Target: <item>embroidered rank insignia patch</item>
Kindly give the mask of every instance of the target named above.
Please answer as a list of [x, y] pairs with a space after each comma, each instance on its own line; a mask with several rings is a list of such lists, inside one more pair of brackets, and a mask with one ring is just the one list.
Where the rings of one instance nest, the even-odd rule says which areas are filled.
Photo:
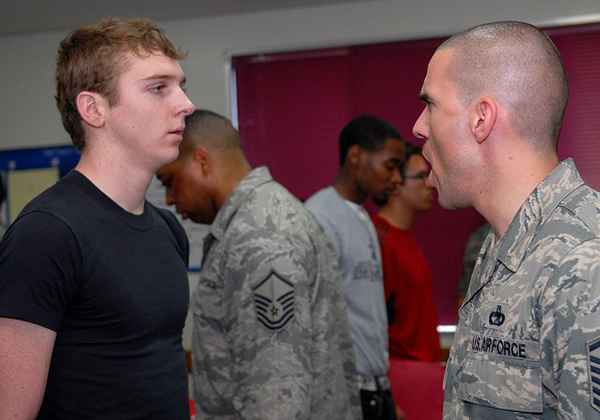
[[590, 403], [596, 410], [600, 411], [600, 337], [587, 343], [588, 357], [588, 364], [590, 379]]
[[295, 306], [295, 288], [293, 284], [283, 278], [275, 272], [272, 271], [264, 280], [254, 287], [254, 299], [256, 312], [258, 321], [268, 329], [273, 330], [282, 330], [294, 316]]
[[495, 311], [491, 312], [489, 316], [489, 323], [492, 325], [500, 327], [503, 324], [505, 320], [505, 316], [502, 312], [502, 307], [501, 305], [497, 305]]

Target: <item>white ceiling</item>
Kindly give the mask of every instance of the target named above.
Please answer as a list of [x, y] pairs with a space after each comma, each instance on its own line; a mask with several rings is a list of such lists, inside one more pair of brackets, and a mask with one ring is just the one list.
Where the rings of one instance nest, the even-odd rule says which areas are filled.
[[0, 15], [0, 36], [14, 34], [74, 29], [81, 25], [93, 22], [105, 16], [138, 17], [148, 17], [160, 21], [193, 18], [199, 18], [248, 13], [262, 11], [355, 2], [362, 0], [166, 0], [53, 0], [4, 0]]

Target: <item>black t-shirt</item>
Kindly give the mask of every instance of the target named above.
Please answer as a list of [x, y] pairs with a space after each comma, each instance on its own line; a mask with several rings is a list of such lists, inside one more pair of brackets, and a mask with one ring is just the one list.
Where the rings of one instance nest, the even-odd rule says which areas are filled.
[[49, 328], [57, 333], [46, 390], [38, 419], [161, 419], [170, 420], [189, 419], [187, 377], [181, 339], [189, 298], [187, 272], [188, 243], [184, 231], [171, 214], [146, 202], [143, 215], [129, 214], [105, 195], [80, 173], [73, 171], [25, 207], [0, 244], [0, 317], [19, 319]]

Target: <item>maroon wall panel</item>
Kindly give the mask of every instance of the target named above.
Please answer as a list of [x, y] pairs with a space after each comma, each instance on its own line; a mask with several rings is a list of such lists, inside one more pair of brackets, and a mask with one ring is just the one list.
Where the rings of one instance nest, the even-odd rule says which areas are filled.
[[[234, 61], [237, 83], [239, 125], [242, 138], [251, 163], [268, 165], [277, 179], [303, 200], [323, 186], [331, 184], [338, 167], [338, 133], [351, 118], [363, 113], [372, 113], [392, 123], [407, 140], [414, 141], [412, 127], [422, 108], [418, 95], [431, 55], [443, 38], [439, 38], [287, 53], [236, 57]], [[547, 30], [562, 53], [570, 82], [570, 99], [561, 136], [559, 151], [561, 157], [574, 157], [586, 181], [596, 188], [600, 188], [600, 149], [596, 145], [600, 133], [600, 24]], [[456, 322], [456, 286], [461, 273], [464, 245], [470, 232], [484, 221], [473, 209], [447, 211], [437, 206], [417, 220], [416, 234], [432, 267], [434, 279], [434, 296], [441, 325]]]
[[276, 179], [302, 199], [306, 199], [321, 186], [331, 182], [338, 167], [337, 136], [340, 128], [348, 119], [350, 111], [350, 102], [348, 49], [339, 49], [317, 54], [306, 53], [280, 55], [268, 58], [240, 60], [235, 63], [238, 91], [239, 117], [239, 128], [248, 157], [253, 165], [267, 165]]

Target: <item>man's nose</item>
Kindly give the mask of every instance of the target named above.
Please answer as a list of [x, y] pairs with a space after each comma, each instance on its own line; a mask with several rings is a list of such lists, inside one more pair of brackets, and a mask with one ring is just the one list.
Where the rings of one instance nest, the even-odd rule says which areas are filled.
[[415, 122], [414, 126], [412, 131], [414, 136], [422, 140], [426, 140], [429, 138], [429, 134], [427, 116], [427, 109], [428, 108], [424, 107], [421, 113]]
[[180, 111], [177, 113], [183, 113], [185, 117], [186, 116], [189, 115], [195, 110], [195, 106], [189, 98], [184, 90], [182, 88], [181, 92], [182, 96], [181, 100]]

